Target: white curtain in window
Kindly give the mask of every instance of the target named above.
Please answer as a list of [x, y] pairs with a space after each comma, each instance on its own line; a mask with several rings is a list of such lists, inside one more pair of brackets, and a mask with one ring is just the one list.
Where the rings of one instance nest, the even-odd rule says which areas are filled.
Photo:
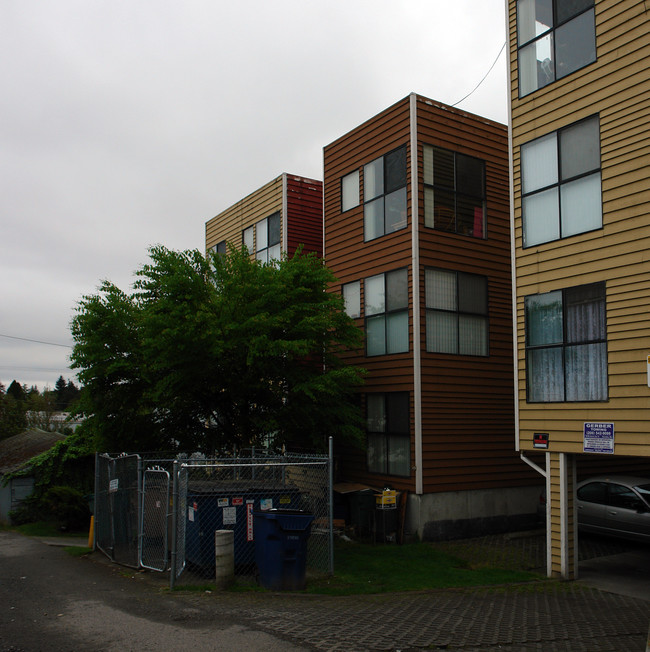
[[488, 352], [487, 321], [484, 317], [465, 315], [459, 315], [459, 332], [458, 339], [459, 353], [462, 355], [467, 355], [486, 356]]
[[559, 197], [558, 188], [557, 187], [523, 198], [523, 228], [524, 246], [531, 246], [559, 239]]
[[607, 370], [607, 356], [606, 343], [589, 344], [567, 347], [565, 354], [566, 374], [566, 401], [585, 401], [606, 400], [608, 395]]
[[368, 469], [370, 472], [381, 473], [386, 473], [386, 460], [387, 456], [386, 443], [386, 439], [384, 435], [368, 434], [367, 447], [367, 459]]
[[528, 352], [527, 357], [528, 400], [532, 402], [541, 402], [564, 401], [564, 373], [562, 357], [562, 347], [554, 347], [552, 348], [532, 350]]
[[423, 146], [423, 175], [424, 183], [429, 185], [433, 185], [434, 173], [434, 165], [433, 148], [430, 146]]
[[359, 205], [359, 172], [358, 170], [342, 178], [342, 211], [346, 211], [354, 207]]
[[388, 439], [388, 473], [392, 475], [410, 476], [410, 438], [404, 436], [390, 435]]
[[382, 313], [385, 311], [385, 288], [384, 275], [381, 274], [365, 279], [365, 312], [366, 316]]
[[435, 223], [434, 204], [434, 192], [433, 188], [425, 187], [424, 192], [424, 223], [426, 227], [430, 228], [434, 228]]
[[366, 394], [367, 416], [367, 430], [370, 432], [385, 432], [386, 426], [385, 401], [384, 394]]
[[521, 160], [522, 188], [523, 194], [558, 183], [557, 136], [555, 132], [526, 144], [521, 147]]
[[275, 261], [279, 261], [281, 257], [281, 246], [279, 243], [268, 248], [268, 262]]
[[457, 310], [457, 298], [456, 273], [442, 270], [427, 269], [425, 272], [425, 289], [426, 307], [444, 310]]
[[256, 228], [256, 238], [257, 250], [260, 251], [267, 248], [268, 244], [268, 229], [267, 218], [257, 223]]
[[562, 185], [561, 189], [562, 237], [567, 237], [576, 234], [597, 229], [602, 227], [601, 179], [600, 172]]
[[384, 198], [382, 197], [364, 205], [364, 239], [368, 241], [384, 235]]
[[386, 335], [385, 330], [386, 326], [384, 314], [366, 319], [366, 348], [368, 356], [377, 355], [382, 355], [386, 353]]
[[426, 347], [429, 352], [449, 353], [454, 354], [458, 353], [457, 314], [434, 311], [427, 311], [426, 318]]
[[388, 354], [404, 352], [408, 352], [409, 348], [408, 317], [408, 311], [396, 313], [390, 313], [386, 315], [386, 334], [387, 338], [386, 345], [386, 351]]
[[244, 244], [248, 250], [251, 255], [254, 251], [254, 227], [250, 227], [244, 230], [243, 237]]
[[355, 318], [359, 317], [361, 313], [360, 310], [360, 281], [343, 284], [343, 296], [345, 304], [345, 310], [348, 316]]
[[384, 193], [383, 180], [383, 157], [364, 165], [364, 201], [367, 202], [372, 199], [381, 195]]

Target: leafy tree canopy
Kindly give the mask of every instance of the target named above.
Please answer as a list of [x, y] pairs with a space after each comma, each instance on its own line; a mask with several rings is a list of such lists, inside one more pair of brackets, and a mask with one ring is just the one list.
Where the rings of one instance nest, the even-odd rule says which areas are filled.
[[151, 261], [138, 271], [132, 294], [128, 294], [106, 281], [97, 294], [82, 299], [71, 327], [76, 344], [70, 360], [84, 386], [80, 406], [88, 418], [87, 429], [96, 433], [98, 447], [116, 452], [130, 450], [199, 450], [207, 453], [218, 452], [235, 445], [240, 447], [266, 443], [322, 449], [329, 434], [346, 441], [360, 439], [360, 416], [353, 389], [361, 382], [362, 370], [342, 363], [340, 351], [361, 346], [361, 332], [344, 311], [340, 295], [326, 291], [334, 278], [318, 257], [300, 253], [267, 266], [251, 259], [246, 250], [231, 249], [227, 255], [204, 257], [198, 250], [179, 252], [156, 246], [149, 250]]

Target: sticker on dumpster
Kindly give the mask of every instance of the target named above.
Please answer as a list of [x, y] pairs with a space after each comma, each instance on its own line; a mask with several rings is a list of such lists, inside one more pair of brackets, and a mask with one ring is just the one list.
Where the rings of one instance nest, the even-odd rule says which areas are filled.
[[253, 532], [253, 508], [254, 506], [253, 501], [247, 501], [246, 507], [247, 529], [247, 541], [253, 541], [254, 537]]
[[188, 521], [193, 522], [194, 522], [194, 513], [195, 511], [193, 507], [189, 506], [188, 509]]
[[218, 501], [218, 506], [221, 507], [228, 507], [229, 505], [229, 498], [219, 498]]
[[235, 506], [239, 506], [243, 505], [243, 498], [241, 497], [234, 497], [232, 500], [232, 505]]
[[223, 525], [236, 525], [236, 507], [224, 507], [223, 510]]
[[273, 508], [273, 499], [271, 498], [267, 498], [265, 499], [261, 499], [260, 502], [260, 510], [264, 511], [269, 510]]
[[118, 491], [119, 487], [119, 479], [111, 479], [109, 483], [109, 493], [115, 492]]
[[280, 497], [280, 504], [290, 504], [291, 502], [291, 497], [286, 495]]

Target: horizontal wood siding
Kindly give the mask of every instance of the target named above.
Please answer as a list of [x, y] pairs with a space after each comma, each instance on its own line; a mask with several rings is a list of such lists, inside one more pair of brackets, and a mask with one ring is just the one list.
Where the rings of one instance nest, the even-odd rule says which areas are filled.
[[[324, 201], [325, 261], [339, 282], [331, 289], [340, 293], [341, 283], [365, 279], [370, 276], [402, 267], [409, 267], [409, 287], [411, 283], [411, 233], [410, 229], [411, 201], [410, 188], [407, 188], [408, 216], [408, 228], [364, 243], [363, 216], [363, 165], [403, 145], [409, 145], [409, 98], [405, 98], [324, 148]], [[363, 350], [348, 353], [345, 357], [350, 363], [363, 366], [368, 372], [363, 392], [410, 391], [412, 409], [413, 375], [412, 344], [411, 340], [408, 353], [366, 358]], [[380, 488], [388, 484], [399, 490], [414, 490], [413, 479], [385, 477], [367, 472], [365, 451], [348, 448], [337, 450], [339, 475]], [[360, 170], [360, 205], [341, 214], [341, 177], [355, 170]], [[407, 175], [409, 174], [411, 155], [407, 149]], [[412, 305], [409, 305], [409, 321], [412, 325]], [[359, 319], [358, 324], [363, 328], [363, 319]], [[362, 307], [364, 297], [362, 281]], [[412, 460], [415, 454], [411, 445]]]
[[[584, 421], [615, 422], [615, 453], [622, 455], [650, 455], [650, 399], [645, 356], [650, 353], [650, 320], [647, 315], [650, 292], [650, 70], [650, 22], [645, 4], [634, 0], [596, 0], [597, 62], [519, 100], [516, 65], [516, 0], [510, 0], [510, 62], [512, 69], [513, 168], [517, 290], [518, 393], [520, 404], [520, 446], [530, 450], [534, 431], [550, 432], [550, 450], [582, 453], [582, 434]], [[524, 296], [599, 281], [606, 282], [609, 401], [592, 403], [526, 404], [525, 363]], [[530, 248], [522, 249], [520, 145], [596, 113], [600, 117], [603, 229]]]
[[323, 182], [290, 175], [286, 175], [287, 234], [287, 253], [292, 256], [301, 244], [305, 253], [315, 252], [322, 257], [323, 243]]
[[[505, 126], [419, 97], [417, 104], [419, 179], [419, 201], [422, 208], [424, 201], [422, 150], [424, 144], [438, 146], [482, 159], [486, 167], [487, 216], [486, 240], [433, 230], [424, 226], [424, 211], [421, 207], [419, 231], [421, 328], [423, 475], [425, 492], [447, 491], [514, 486], [539, 482], [539, 477], [515, 454], [512, 351], [511, 287], [507, 131]], [[424, 271], [428, 266], [482, 275], [488, 278], [489, 318], [489, 357], [427, 353], [426, 348], [426, 312]]]
[[283, 185], [281, 175], [223, 211], [206, 223], [206, 250], [225, 240], [239, 249], [242, 245], [242, 234], [243, 230], [276, 212], [282, 211]]

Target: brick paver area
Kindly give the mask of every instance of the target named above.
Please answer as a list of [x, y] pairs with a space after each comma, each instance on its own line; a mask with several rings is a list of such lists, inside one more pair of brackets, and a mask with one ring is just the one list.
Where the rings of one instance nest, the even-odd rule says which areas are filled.
[[[303, 595], [271, 594], [215, 595], [220, 610], [243, 616], [265, 630], [316, 650], [359, 652], [386, 650], [406, 652], [416, 650], [461, 650], [467, 652], [486, 650], [561, 652], [645, 651], [650, 620], [650, 603], [586, 587], [577, 583], [548, 580], [537, 583], [473, 589], [454, 589], [365, 596], [330, 597]], [[543, 571], [545, 560], [545, 537], [543, 533], [525, 533], [517, 535], [501, 535], [436, 545], [460, 556], [505, 567]], [[581, 544], [580, 556], [585, 559], [612, 554], [625, 550], [625, 543], [585, 539]]]

